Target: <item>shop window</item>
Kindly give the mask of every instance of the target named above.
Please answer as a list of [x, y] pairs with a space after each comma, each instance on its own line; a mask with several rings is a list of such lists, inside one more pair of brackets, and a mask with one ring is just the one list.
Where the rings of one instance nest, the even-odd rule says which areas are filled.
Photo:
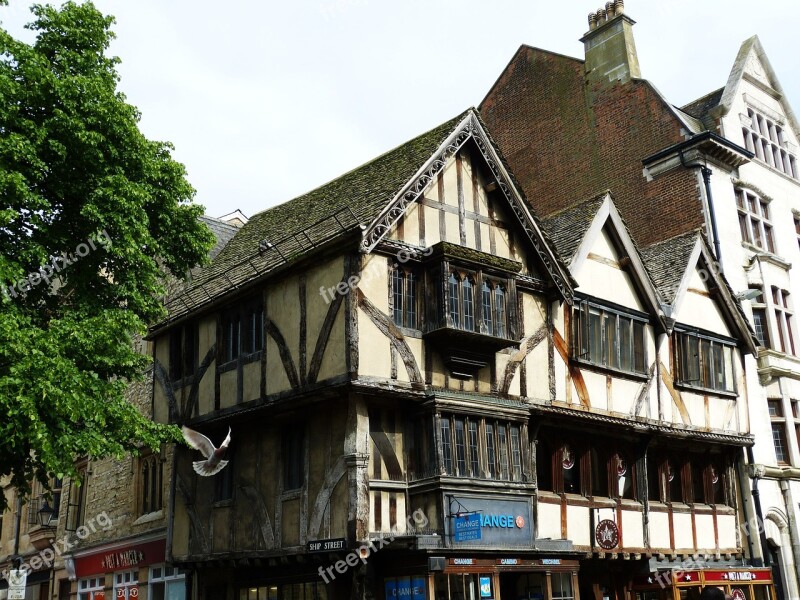
[[[523, 481], [523, 462], [524, 458], [521, 438], [522, 432], [521, 425], [473, 417], [465, 417], [445, 414], [440, 417], [440, 440], [444, 472], [449, 475], [463, 477], [485, 477], [491, 479]], [[481, 462], [486, 464], [485, 471], [481, 469]]]
[[740, 229], [742, 240], [763, 250], [774, 253], [775, 250], [772, 223], [770, 217], [770, 207], [768, 202], [749, 190], [736, 188], [735, 191]]
[[149, 588], [149, 592], [148, 596], [149, 600], [185, 600], [186, 594], [186, 589], [185, 574], [174, 567], [164, 565], [160, 565], [150, 568]]
[[572, 357], [578, 361], [627, 373], [646, 374], [645, 337], [645, 327], [647, 320], [645, 316], [615, 310], [584, 299], [573, 310]]
[[735, 382], [733, 360], [733, 354], [734, 344], [701, 332], [676, 330], [674, 347], [675, 351], [675, 364], [677, 365], [676, 382], [684, 386], [706, 390], [727, 393], [735, 393]]
[[665, 477], [667, 485], [667, 493], [666, 498], [668, 502], [677, 503], [681, 503], [685, 500], [683, 492], [682, 478], [683, 464], [670, 459], [666, 464], [665, 471]]
[[287, 583], [254, 587], [240, 588], [238, 595], [239, 600], [328, 600], [327, 589], [324, 583], [320, 582], [302, 582], [298, 583]]
[[418, 290], [419, 284], [417, 274], [409, 268], [396, 266], [392, 270], [392, 307], [394, 323], [398, 326], [414, 329], [418, 328]]
[[299, 489], [303, 487], [305, 478], [305, 441], [304, 430], [302, 426], [298, 425], [290, 428], [284, 432], [282, 440], [283, 478], [283, 491], [289, 491]]
[[705, 487], [705, 478], [707, 467], [699, 457], [695, 457], [690, 461], [691, 469], [690, 467], [692, 482], [692, 499], [693, 503], [707, 503]]
[[725, 496], [725, 472], [721, 462], [717, 461], [710, 464], [709, 469], [709, 479], [711, 494], [711, 502], [716, 505], [723, 505], [727, 503], [727, 500]]
[[634, 499], [634, 484], [633, 471], [631, 463], [626, 455], [621, 452], [616, 452], [611, 455], [609, 467], [612, 481], [616, 482], [616, 488], [613, 490], [615, 497], [626, 499]]
[[572, 582], [572, 573], [554, 572], [551, 574], [552, 594], [552, 600], [574, 600], [574, 592]]
[[420, 600], [426, 598], [427, 594], [427, 579], [421, 575], [417, 576], [391, 577], [384, 579], [384, 597], [388, 600], [400, 599], [409, 600]]
[[117, 600], [133, 600], [137, 599], [139, 595], [138, 578], [137, 571], [128, 571], [114, 574], [114, 598]]
[[264, 349], [265, 342], [264, 335], [264, 317], [263, 306], [260, 300], [251, 300], [235, 308], [225, 311], [222, 316], [223, 362], [229, 362], [237, 359], [241, 356], [247, 356], [252, 355]]
[[492, 573], [454, 573], [450, 574], [436, 573], [434, 577], [434, 599], [439, 600], [478, 600], [482, 598], [497, 598], [497, 592], [494, 588], [494, 579]]
[[609, 497], [608, 480], [607, 459], [604, 451], [593, 447], [590, 454], [591, 458], [591, 470], [592, 496]]
[[648, 454], [647, 461], [648, 493], [648, 500], [656, 502], [662, 502], [663, 498], [661, 493], [662, 483], [662, 465], [660, 459]]
[[159, 454], [150, 452], [139, 458], [139, 514], [144, 515], [161, 510], [163, 506], [163, 463]]
[[78, 600], [104, 600], [105, 593], [104, 590], [104, 577], [96, 577], [98, 578], [81, 579], [78, 584]]
[[172, 381], [176, 381], [193, 376], [196, 370], [198, 358], [197, 339], [197, 323], [190, 323], [182, 326], [176, 327], [170, 332], [169, 339], [169, 376]]

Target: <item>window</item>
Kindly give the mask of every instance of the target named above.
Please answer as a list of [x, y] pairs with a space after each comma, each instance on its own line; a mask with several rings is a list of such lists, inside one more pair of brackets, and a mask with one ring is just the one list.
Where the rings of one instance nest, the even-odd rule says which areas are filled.
[[674, 503], [711, 504], [726, 505], [726, 472], [723, 459], [718, 455], [707, 455], [693, 454], [685, 457], [648, 455], [648, 493], [650, 500]]
[[630, 373], [646, 374], [645, 333], [646, 316], [637, 316], [601, 306], [585, 300], [577, 305], [573, 312], [573, 324], [572, 355], [577, 360], [599, 366]]
[[751, 300], [754, 330], [760, 346], [765, 347], [771, 347], [767, 317], [767, 309], [764, 301], [763, 292], [759, 286], [750, 288], [759, 290], [759, 295]]
[[149, 592], [148, 596], [149, 600], [184, 600], [186, 593], [185, 574], [181, 572], [176, 568], [163, 565], [150, 568], [149, 588]]
[[256, 587], [240, 588], [238, 595], [238, 600], [328, 600], [326, 584], [321, 582], [288, 583], [276, 584]]
[[772, 225], [770, 219], [770, 210], [768, 202], [760, 198], [752, 191], [736, 188], [735, 191], [740, 229], [742, 240], [770, 252], [775, 252]]
[[788, 354], [796, 354], [793, 337], [793, 314], [789, 307], [788, 292], [772, 285], [772, 296], [774, 307], [778, 339], [780, 346], [778, 349]]
[[[485, 477], [491, 479], [522, 481], [524, 455], [521, 441], [522, 433], [521, 425], [479, 418], [449, 415], [442, 415], [440, 419], [440, 428], [443, 468], [445, 474], [462, 477]], [[485, 462], [486, 466], [484, 471], [480, 465]]]
[[237, 359], [243, 355], [251, 355], [263, 350], [265, 342], [264, 335], [264, 317], [263, 306], [260, 300], [252, 300], [236, 308], [225, 312], [222, 319], [223, 349], [223, 362], [229, 362]]
[[[433, 598], [440, 600], [477, 600], [481, 598], [499, 598], [498, 590], [494, 590], [494, 578], [491, 572], [483, 573], [454, 573], [450, 574], [442, 573], [434, 573], [434, 589]], [[395, 593], [397, 598], [412, 598], [409, 590], [403, 594]], [[413, 597], [426, 597], [424, 593], [419, 595], [414, 593]]]
[[169, 341], [169, 376], [172, 381], [180, 380], [192, 376], [197, 368], [197, 323], [191, 323], [183, 326], [176, 327], [170, 332]]
[[304, 430], [302, 426], [294, 426], [284, 433], [282, 441], [284, 491], [296, 490], [302, 488], [304, 484], [305, 474], [305, 457]]
[[508, 333], [507, 310], [508, 295], [504, 283], [488, 277], [482, 278], [479, 286], [478, 278], [471, 273], [453, 271], [448, 275], [447, 286], [447, 310], [449, 326], [467, 331], [479, 332], [498, 337], [505, 338]]
[[114, 574], [114, 597], [118, 600], [133, 600], [137, 599], [139, 595], [138, 580], [138, 571], [127, 571], [129, 572], [117, 573]]
[[506, 294], [504, 286], [498, 281], [484, 279], [482, 286], [482, 291], [481, 295], [483, 327], [486, 333], [499, 337], [506, 337]]
[[161, 510], [163, 506], [163, 463], [159, 454], [151, 454], [143, 456], [139, 459], [140, 499], [139, 513], [143, 515]]
[[768, 410], [770, 417], [773, 442], [777, 462], [780, 464], [789, 464], [789, 454], [786, 433], [786, 422], [782, 399], [768, 399]]
[[[627, 453], [610, 445], [609, 440], [593, 439], [585, 445], [571, 442], [563, 443], [563, 435], [553, 432], [537, 440], [537, 477], [539, 489], [551, 491], [591, 496], [633, 499], [635, 487], [634, 473]], [[586, 472], [586, 480], [581, 474]]]
[[78, 588], [78, 600], [104, 600], [104, 577], [96, 577], [98, 578], [83, 579], [79, 581]]
[[78, 477], [72, 478], [70, 482], [70, 486], [68, 495], [67, 518], [66, 530], [74, 532], [83, 525], [85, 520], [85, 516], [88, 482], [88, 469], [85, 461], [84, 464], [78, 468]]
[[779, 124], [751, 108], [747, 108], [747, 119], [742, 130], [745, 147], [756, 155], [758, 159], [765, 162], [770, 166], [791, 177], [796, 178], [800, 177], [795, 155], [784, 130]]
[[571, 600], [574, 598], [574, 594], [572, 584], [572, 573], [556, 572], [551, 573], [552, 583], [552, 600]]
[[734, 370], [733, 363], [733, 343], [714, 338], [702, 333], [676, 330], [674, 346], [676, 370], [676, 382], [686, 386], [727, 393], [735, 392]]
[[392, 271], [392, 289], [393, 315], [394, 323], [398, 326], [410, 328], [414, 329], [418, 328], [417, 312], [418, 298], [418, 277], [414, 272], [406, 268], [394, 267]]

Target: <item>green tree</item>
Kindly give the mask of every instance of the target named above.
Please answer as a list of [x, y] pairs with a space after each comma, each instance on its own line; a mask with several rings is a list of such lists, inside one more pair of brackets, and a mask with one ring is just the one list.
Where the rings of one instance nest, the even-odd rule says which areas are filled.
[[[176, 428], [154, 424], [125, 400], [126, 381], [140, 377], [147, 360], [135, 352], [132, 341], [146, 330], [146, 324], [162, 315], [165, 274], [181, 276], [205, 260], [214, 238], [198, 220], [203, 208], [191, 202], [194, 191], [186, 179], [185, 168], [171, 158], [171, 144], [148, 140], [138, 129], [140, 114], [118, 90], [117, 58], [107, 56], [114, 20], [91, 5], [68, 2], [60, 8], [38, 5], [32, 7], [35, 42], [23, 43], [0, 27], [0, 335], [0, 477], [10, 475], [14, 486], [26, 493], [34, 477], [44, 483], [51, 476], [74, 475], [73, 461], [77, 456], [120, 457], [143, 444], [152, 447], [180, 435]], [[0, 512], [7, 506], [0, 493]]]

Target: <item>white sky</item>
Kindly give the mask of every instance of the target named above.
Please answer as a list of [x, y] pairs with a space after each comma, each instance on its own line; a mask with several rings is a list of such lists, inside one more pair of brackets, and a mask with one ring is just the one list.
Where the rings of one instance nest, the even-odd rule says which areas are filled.
[[[121, 89], [143, 114], [141, 128], [150, 139], [171, 140], [207, 213], [216, 217], [239, 208], [248, 216], [305, 192], [479, 103], [522, 43], [581, 58], [584, 50], [578, 40], [588, 30], [587, 15], [605, 3], [600, 0], [498, 0], [408, 0], [392, 3], [376, 0], [228, 0], [96, 0], [97, 7], [118, 19], [112, 53], [120, 57]], [[800, 4], [795, 0], [627, 0], [624, 12], [637, 21], [634, 31], [642, 73], [674, 104], [681, 105], [724, 85], [741, 43], [757, 33], [796, 113], [800, 115], [800, 82], [797, 71]], [[26, 0], [10, 0], [11, 6], [0, 9], [3, 26], [22, 38], [29, 15]]]

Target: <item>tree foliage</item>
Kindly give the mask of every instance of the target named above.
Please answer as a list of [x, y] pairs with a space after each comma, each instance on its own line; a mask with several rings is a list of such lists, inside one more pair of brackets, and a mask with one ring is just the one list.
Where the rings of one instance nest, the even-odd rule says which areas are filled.
[[[33, 6], [35, 41], [25, 44], [0, 28], [0, 341], [0, 477], [11, 475], [13, 485], [26, 493], [33, 478], [45, 482], [51, 476], [74, 475], [74, 458], [116, 456], [177, 437], [175, 428], [155, 424], [125, 400], [126, 381], [139, 377], [148, 359], [134, 352], [133, 339], [145, 331], [145, 324], [163, 314], [164, 272], [180, 275], [205, 259], [214, 237], [198, 220], [203, 208], [191, 203], [194, 191], [186, 179], [184, 167], [172, 159], [170, 144], [148, 140], [138, 129], [139, 113], [118, 90], [117, 59], [106, 55], [111, 40], [113, 19], [100, 13], [92, 4], [65, 3], [62, 7]], [[7, 503], [0, 493], [0, 512]]]

